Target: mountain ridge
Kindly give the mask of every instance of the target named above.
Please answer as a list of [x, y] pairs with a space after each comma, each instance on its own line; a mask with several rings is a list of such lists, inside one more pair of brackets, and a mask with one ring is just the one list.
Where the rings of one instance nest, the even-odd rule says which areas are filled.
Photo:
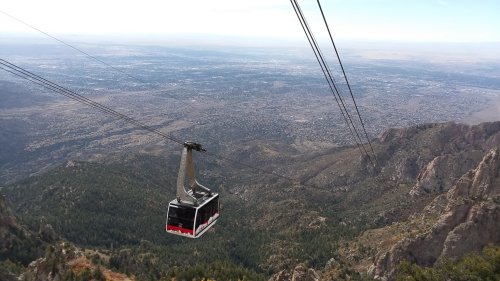
[[[500, 144], [500, 122], [491, 122], [473, 126], [453, 123], [421, 125], [409, 128], [392, 129], [373, 142], [374, 150], [382, 165], [375, 169], [367, 170], [368, 163], [354, 147], [335, 148], [322, 153], [285, 157], [275, 144], [271, 154], [265, 147], [253, 150], [252, 159], [261, 163], [263, 168], [273, 168], [282, 163], [281, 171], [298, 178], [307, 185], [292, 184], [281, 179], [269, 180], [271, 176], [263, 175], [244, 182], [250, 175], [238, 176], [244, 172], [235, 172], [236, 167], [224, 174], [208, 162], [200, 166], [199, 176], [222, 194], [224, 215], [216, 226], [202, 240], [190, 241], [164, 236], [163, 229], [167, 194], [174, 194], [177, 165], [175, 156], [161, 157], [142, 154], [129, 155], [109, 161], [91, 162], [71, 161], [53, 170], [6, 187], [1, 192], [7, 196], [17, 214], [30, 226], [37, 228], [41, 218], [53, 226], [58, 234], [78, 244], [116, 249], [112, 257], [118, 270], [141, 272], [142, 276], [157, 276], [149, 266], [141, 267], [145, 258], [147, 264], [162, 261], [162, 269], [193, 265], [197, 262], [225, 260], [269, 276], [282, 277], [303, 276], [326, 278], [335, 270], [354, 276], [365, 276], [367, 267], [354, 261], [374, 258], [373, 247], [359, 244], [355, 250], [342, 246], [356, 238], [370, 240], [367, 236], [390, 235], [380, 230], [387, 226], [396, 236], [408, 230], [405, 221], [429, 211], [424, 208], [454, 184], [452, 179], [445, 181], [432, 181], [438, 175], [458, 175], [469, 166], [477, 166], [488, 148]], [[410, 192], [426, 178], [429, 189], [411, 197]], [[449, 163], [460, 162], [461, 158], [467, 160], [467, 166], [449, 167]], [[432, 227], [439, 217], [434, 213], [434, 217], [422, 230]], [[386, 273], [381, 267], [379, 277]], [[169, 274], [163, 269], [160, 274]]]
[[500, 234], [500, 203], [500, 146], [489, 151], [476, 168], [465, 173], [447, 193], [438, 196], [426, 209], [435, 211], [438, 216], [436, 221], [427, 232], [418, 235], [413, 238], [406, 238], [395, 244], [390, 251], [377, 257], [371, 270], [375, 276], [391, 278], [399, 261], [406, 259], [421, 265], [430, 266], [447, 258], [456, 259], [470, 252], [479, 252], [487, 245], [500, 243], [499, 232]]

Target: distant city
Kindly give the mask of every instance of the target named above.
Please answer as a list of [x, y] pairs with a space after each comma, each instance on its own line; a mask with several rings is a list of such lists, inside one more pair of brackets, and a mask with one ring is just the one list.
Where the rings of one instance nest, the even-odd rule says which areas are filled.
[[[311, 51], [294, 49], [196, 48], [104, 45], [100, 46], [87, 45], [84, 50], [134, 77], [130, 77], [59, 45], [7, 45], [0, 47], [0, 56], [46, 78], [181, 139], [195, 140], [220, 153], [231, 153], [235, 146], [254, 142], [278, 144], [297, 153], [308, 153], [337, 146], [350, 145], [353, 141]], [[500, 62], [480, 61], [473, 64], [465, 62], [454, 62], [455, 69], [425, 57], [419, 60], [396, 56], [379, 58], [368, 57], [353, 50], [345, 50], [344, 65], [370, 138], [374, 138], [390, 127], [400, 127], [422, 123], [451, 121], [475, 123], [500, 119]], [[166, 146], [157, 137], [30, 83], [0, 70], [0, 96], [3, 101], [0, 106], [1, 146], [11, 148], [2, 153], [0, 183], [39, 171], [39, 167], [72, 158], [92, 158], [126, 149], [152, 149]], [[354, 110], [344, 81], [334, 60], [329, 62], [347, 103]]]

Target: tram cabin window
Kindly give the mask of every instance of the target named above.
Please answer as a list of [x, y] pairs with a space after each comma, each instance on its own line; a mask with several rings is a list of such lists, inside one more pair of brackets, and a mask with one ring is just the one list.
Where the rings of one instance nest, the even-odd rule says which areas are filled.
[[176, 231], [187, 234], [193, 234], [193, 229], [195, 216], [196, 212], [196, 208], [190, 206], [176, 205], [171, 203], [169, 207], [167, 226], [167, 231], [169, 230]]
[[197, 234], [201, 225], [202, 229], [203, 228], [207, 227], [216, 221], [217, 218], [219, 214], [219, 199], [218, 195], [216, 195], [208, 202], [200, 207], [198, 210], [196, 221], [196, 226]]

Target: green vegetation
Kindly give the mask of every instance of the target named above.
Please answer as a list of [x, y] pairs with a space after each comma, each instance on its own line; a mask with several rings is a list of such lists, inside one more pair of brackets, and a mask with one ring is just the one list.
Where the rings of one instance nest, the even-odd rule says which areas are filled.
[[18, 276], [22, 273], [24, 272], [24, 267], [21, 265], [17, 263], [13, 262], [9, 259], [4, 259], [6, 260], [0, 261], [0, 280], [5, 281], [13, 281], [17, 280], [16, 276]]
[[[156, 280], [177, 274], [184, 278], [208, 278], [226, 280], [215, 273], [223, 272], [235, 280], [257, 276], [268, 276], [280, 270], [291, 269], [300, 263], [318, 269], [324, 267], [329, 259], [337, 255], [337, 251], [342, 243], [355, 237], [362, 231], [380, 223], [374, 219], [382, 204], [388, 220], [381, 223], [387, 223], [398, 218], [407, 204], [405, 196], [409, 187], [395, 188], [393, 183], [378, 179], [366, 181], [353, 188], [354, 192], [349, 192], [339, 195], [326, 188], [304, 188], [290, 189], [289, 183], [276, 183], [272, 188], [255, 186], [250, 188], [249, 197], [244, 198], [232, 188], [237, 178], [225, 178], [217, 175], [205, 176], [202, 182], [215, 189], [221, 185], [222, 216], [218, 223], [200, 239], [193, 240], [166, 234], [164, 229], [167, 205], [174, 195], [178, 162], [169, 162], [163, 158], [145, 155], [136, 155], [114, 162], [78, 162], [74, 165], [62, 166], [41, 175], [32, 177], [2, 190], [18, 217], [33, 230], [40, 229], [42, 225], [50, 224], [58, 235], [82, 247], [102, 250], [109, 254], [109, 260], [104, 263], [97, 258], [90, 257], [93, 262], [127, 274], [131, 274], [142, 280]], [[378, 204], [369, 204], [367, 200], [374, 201]], [[355, 276], [347, 271], [346, 275]]]
[[166, 243], [163, 224], [157, 223], [165, 220], [166, 207], [168, 200], [167, 195], [173, 193], [167, 190], [162, 183], [173, 182], [165, 178], [160, 168], [166, 167], [165, 163], [152, 161], [156, 158], [149, 161], [138, 161], [139, 168], [115, 163], [108, 164], [86, 163], [77, 163], [75, 167], [60, 167], [43, 176], [29, 178], [19, 184], [3, 190], [17, 215], [32, 229], [40, 229], [41, 223], [47, 223], [53, 226], [54, 230], [69, 240], [83, 246], [90, 246], [109, 247], [113, 244], [123, 245], [138, 244], [142, 239], [152, 241], [156, 243]]
[[60, 280], [63, 281], [106, 281], [106, 279], [101, 270], [99, 266], [93, 270], [87, 268], [81, 272], [82, 273], [77, 274], [72, 271], [68, 271], [62, 276]]
[[27, 265], [32, 261], [39, 257], [43, 252], [44, 245], [42, 241], [33, 237], [28, 236], [22, 229], [10, 229], [11, 232], [6, 235], [2, 235], [5, 233], [0, 233], [0, 262], [8, 259], [16, 263]]
[[241, 266], [237, 266], [231, 263], [225, 262], [217, 262], [209, 264], [200, 264], [192, 266], [188, 268], [175, 268], [168, 273], [166, 280], [171, 280], [171, 278], [175, 277], [177, 281], [189, 281], [194, 280], [198, 281], [221, 280], [234, 281], [253, 280], [257, 281], [262, 280], [267, 280], [263, 274], [258, 274]]
[[[201, 264], [211, 264], [215, 262], [228, 263], [247, 268], [254, 272], [270, 274], [279, 269], [292, 268], [299, 262], [306, 262], [309, 266], [318, 267], [324, 266], [337, 247], [337, 241], [343, 237], [349, 237], [359, 231], [352, 227], [339, 227], [339, 218], [331, 203], [313, 204], [306, 198], [288, 202], [288, 198], [283, 199], [284, 204], [269, 205], [273, 193], [263, 192], [257, 201], [247, 201], [228, 193], [222, 193], [223, 214], [218, 224], [201, 239], [191, 240], [166, 234], [164, 230], [167, 204], [174, 194], [175, 173], [178, 163], [166, 163], [164, 158], [139, 155], [123, 162], [97, 163], [78, 162], [75, 166], [57, 168], [40, 176], [36, 176], [2, 190], [19, 218], [32, 229], [40, 229], [41, 224], [50, 224], [59, 235], [83, 247], [103, 248], [110, 251], [110, 266], [120, 271], [148, 278], [165, 276], [172, 268], [187, 268]], [[310, 221], [319, 215], [329, 217], [318, 229], [309, 227]], [[277, 257], [284, 262], [277, 267], [273, 260], [268, 260], [269, 256], [278, 253]], [[173, 171], [166, 175], [165, 170]], [[307, 217], [308, 212], [314, 215]]]
[[396, 280], [401, 281], [445, 281], [449, 280], [460, 281], [493, 281], [500, 280], [500, 247], [492, 247], [494, 246], [484, 248], [482, 255], [476, 254], [470, 254], [456, 261], [446, 261], [434, 267], [424, 267], [404, 261], [400, 265], [398, 269]]
[[18, 224], [6, 204], [4, 197], [0, 194], [0, 262], [7, 261], [17, 264], [28, 265], [29, 263], [43, 254], [44, 242], [27, 230]]

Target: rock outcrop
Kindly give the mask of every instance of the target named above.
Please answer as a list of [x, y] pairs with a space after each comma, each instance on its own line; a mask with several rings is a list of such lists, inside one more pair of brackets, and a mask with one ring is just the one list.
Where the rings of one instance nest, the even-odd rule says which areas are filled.
[[500, 203], [500, 146], [489, 151], [476, 168], [464, 174], [448, 192], [437, 197], [426, 209], [426, 215], [438, 215], [438, 219], [429, 231], [414, 237], [405, 238], [394, 245], [389, 251], [378, 255], [370, 271], [374, 276], [378, 278], [391, 280], [399, 261], [406, 260], [425, 266], [430, 266], [445, 259], [456, 259], [470, 252], [480, 252], [485, 245], [500, 243]]
[[[114, 272], [106, 268], [92, 264], [86, 257], [83, 250], [76, 247], [67, 242], [56, 243], [55, 241], [58, 237], [50, 225], [48, 224], [42, 226], [38, 235], [17, 222], [9, 207], [3, 195], [0, 195], [0, 261], [9, 260], [20, 264], [27, 267], [19, 276], [19, 272], [11, 272], [6, 268], [0, 266], [0, 280], [4, 281], [22, 280], [45, 281], [53, 281], [62, 280], [64, 276], [73, 276], [75, 280], [90, 280], [83, 278], [87, 272], [95, 277], [98, 272], [103, 277], [99, 280], [122, 281], [133, 281], [135, 278], [129, 278], [125, 274]], [[46, 242], [54, 242], [51, 244]]]
[[284, 270], [274, 274], [269, 280], [270, 281], [317, 281], [319, 280], [319, 276], [315, 271], [315, 270], [311, 268], [307, 268], [304, 264], [298, 264], [291, 272]]
[[[382, 167], [382, 172], [394, 180], [404, 182], [412, 182], [421, 177], [423, 181], [417, 190], [421, 191], [427, 188], [427, 184], [424, 179], [432, 179], [432, 173], [428, 173], [428, 178], [424, 175], [426, 167], [440, 169], [445, 173], [449, 171], [458, 178], [461, 174], [462, 165], [451, 161], [470, 161], [464, 167], [468, 165], [472, 167], [479, 161], [474, 151], [483, 153], [495, 147], [500, 145], [500, 122], [484, 123], [472, 126], [450, 122], [439, 124], [425, 124], [407, 128], [389, 129], [376, 141], [376, 146], [380, 148], [377, 156]], [[441, 156], [449, 157], [444, 159], [436, 158]], [[453, 164], [447, 169], [446, 164]], [[444, 182], [439, 184], [448, 184]]]
[[87, 249], [81, 249], [67, 242], [61, 242], [48, 247], [44, 256], [30, 263], [25, 272], [20, 276], [20, 280], [48, 281], [67, 280], [93, 280], [122, 281], [134, 281], [135, 277], [129, 277], [125, 274], [112, 271], [103, 266], [94, 264], [86, 257], [85, 252], [89, 253], [92, 252], [95, 257], [103, 254]]
[[[319, 186], [332, 186], [340, 190], [344, 188], [350, 188], [370, 178], [381, 176], [395, 182], [405, 184], [413, 184], [426, 167], [435, 159], [435, 168], [439, 169], [437, 177], [440, 172], [453, 174], [452, 180], [437, 183], [439, 191], [439, 185], [448, 185], [442, 189], [447, 190], [465, 171], [476, 166], [485, 152], [500, 145], [500, 121], [476, 125], [458, 124], [454, 122], [426, 124], [405, 128], [389, 129], [378, 138], [372, 141], [373, 149], [377, 159], [377, 164], [374, 168], [368, 157], [361, 157], [359, 150], [356, 146], [340, 148], [333, 148], [318, 154], [295, 157], [289, 167], [290, 174], [287, 176], [300, 178], [301, 182]], [[421, 174], [422, 186], [417, 188], [421, 191], [425, 189], [433, 190], [432, 182], [426, 183], [424, 179], [432, 179]], [[466, 161], [465, 166], [459, 161]], [[442, 159], [436, 159], [438, 157], [449, 157]]]
[[483, 157], [483, 151], [472, 150], [455, 154], [450, 154], [436, 157], [422, 169], [419, 175], [418, 175], [416, 184], [410, 192], [411, 195], [419, 195], [433, 193], [441, 193], [449, 190], [456, 181], [467, 171], [476, 167]]

